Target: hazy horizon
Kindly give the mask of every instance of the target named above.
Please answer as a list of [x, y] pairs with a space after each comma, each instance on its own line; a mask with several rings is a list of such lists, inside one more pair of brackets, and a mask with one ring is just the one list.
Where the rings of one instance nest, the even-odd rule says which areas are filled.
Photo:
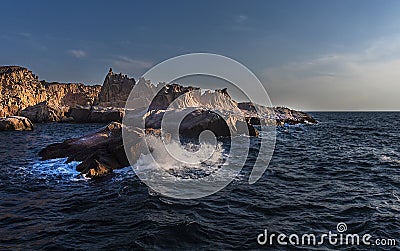
[[0, 65], [17, 65], [27, 67], [44, 80], [51, 82], [82, 82], [86, 84], [102, 84], [110, 66], [116, 72], [121, 72], [136, 79], [153, 66], [169, 58], [188, 53], [205, 52], [220, 54], [238, 61], [254, 72], [264, 85], [274, 106], [281, 105], [307, 111], [400, 110], [400, 70], [400, 15], [400, 1], [342, 1], [330, 2], [308, 1], [295, 2], [289, 1], [256, 1], [248, 3], [237, 1], [222, 1], [184, 2], [174, 1], [162, 2], [152, 1], [134, 2], [122, 1], [112, 5], [109, 1], [65, 2], [40, 1], [36, 2], [22, 1], [18, 9], [11, 1], [3, 3], [4, 12], [0, 19], [8, 27], [0, 36]]

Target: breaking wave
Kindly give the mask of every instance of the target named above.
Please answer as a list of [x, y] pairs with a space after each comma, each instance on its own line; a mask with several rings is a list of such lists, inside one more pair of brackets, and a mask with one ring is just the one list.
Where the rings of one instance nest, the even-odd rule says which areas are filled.
[[166, 175], [173, 175], [178, 178], [189, 179], [195, 179], [207, 176], [218, 170], [221, 166], [226, 164], [227, 150], [220, 141], [217, 144], [205, 143], [196, 144], [192, 143], [183, 143], [173, 140], [167, 143], [163, 142], [161, 139], [151, 136], [149, 136], [147, 140], [148, 145], [151, 150], [151, 154], [141, 155], [133, 168], [135, 172], [139, 171], [143, 172], [144, 171], [163, 173]]

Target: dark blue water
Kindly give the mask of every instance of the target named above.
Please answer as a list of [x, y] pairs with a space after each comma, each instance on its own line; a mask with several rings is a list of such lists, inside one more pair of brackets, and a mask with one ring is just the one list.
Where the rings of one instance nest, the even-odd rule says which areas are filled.
[[[275, 152], [268, 170], [258, 182], [252, 185], [247, 184], [250, 168], [244, 168], [240, 176], [227, 187], [214, 195], [196, 200], [176, 200], [163, 197], [151, 192], [128, 167], [105, 179], [96, 181], [79, 178], [74, 170], [76, 163], [64, 164], [63, 160], [39, 161], [37, 152], [46, 145], [95, 130], [102, 125], [47, 124], [37, 125], [34, 132], [0, 132], [0, 250], [17, 249], [75, 250], [118, 249], [212, 249], [216, 250], [227, 249], [289, 249], [277, 244], [261, 246], [257, 243], [257, 236], [267, 228], [269, 232], [292, 234], [314, 233], [321, 234], [336, 230], [338, 222], [345, 222], [348, 228], [347, 233], [370, 234], [374, 238], [398, 238], [400, 227], [400, 113], [312, 113], [321, 122], [317, 125], [292, 126], [279, 128]], [[359, 247], [323, 245], [315, 247], [301, 246], [295, 248], [312, 249], [368, 249], [364, 246]], [[396, 247], [378, 247], [384, 250]]]

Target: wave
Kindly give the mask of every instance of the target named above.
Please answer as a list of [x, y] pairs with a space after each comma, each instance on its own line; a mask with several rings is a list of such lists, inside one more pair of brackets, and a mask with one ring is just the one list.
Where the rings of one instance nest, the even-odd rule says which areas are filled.
[[79, 181], [88, 180], [79, 173], [81, 172], [76, 171], [76, 166], [81, 162], [73, 161], [68, 163], [66, 162], [67, 158], [58, 158], [60, 159], [55, 159], [37, 162], [33, 163], [32, 167], [25, 169], [26, 173], [35, 177], [42, 178], [48, 180], [53, 179], [62, 180]]
[[226, 164], [226, 153], [221, 142], [216, 143], [218, 144], [206, 143], [197, 144], [191, 143], [182, 144], [176, 140], [172, 140], [167, 143], [156, 137], [150, 136], [147, 139], [147, 143], [152, 150], [151, 154], [144, 155], [142, 154], [133, 168], [135, 172], [145, 172], [156, 171], [159, 173], [163, 173], [166, 175], [173, 175], [180, 178], [189, 179], [195, 179], [210, 175], [212, 173], [218, 170], [221, 166]]

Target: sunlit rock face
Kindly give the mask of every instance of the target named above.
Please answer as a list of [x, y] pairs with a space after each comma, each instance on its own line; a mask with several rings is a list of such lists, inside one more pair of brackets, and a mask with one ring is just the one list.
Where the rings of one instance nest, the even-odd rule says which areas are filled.
[[15, 66], [5, 67], [0, 67], [0, 116], [3, 117], [12, 115], [16, 115], [23, 109], [29, 106], [34, 105], [47, 99], [47, 95], [46, 90], [44, 86], [33, 73], [25, 68]]
[[126, 75], [122, 75], [122, 73], [117, 74], [113, 72], [111, 67], [105, 79], [102, 87], [98, 97], [98, 105], [105, 107], [124, 107], [125, 103], [128, 98], [130, 92], [135, 85], [135, 80], [132, 78], [130, 78]]
[[[13, 115], [19, 115], [25, 108], [37, 105], [40, 103], [45, 102], [53, 108], [61, 109], [59, 110], [62, 111], [68, 110], [69, 107], [74, 107], [78, 105], [85, 105], [92, 104], [97, 101], [98, 94], [100, 91], [101, 86], [97, 85], [93, 86], [87, 86], [83, 84], [77, 83], [66, 84], [62, 83], [48, 83], [44, 81], [39, 81], [38, 77], [29, 70], [23, 67], [17, 66], [2, 66], [0, 69], [0, 117], [3, 117]], [[50, 118], [45, 120], [51, 120]]]

